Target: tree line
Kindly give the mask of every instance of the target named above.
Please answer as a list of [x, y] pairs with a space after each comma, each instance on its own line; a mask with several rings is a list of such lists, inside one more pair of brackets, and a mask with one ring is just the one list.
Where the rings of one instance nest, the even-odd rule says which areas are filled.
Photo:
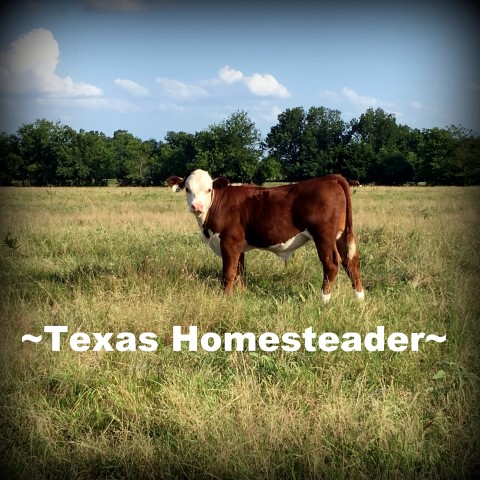
[[105, 185], [113, 179], [121, 185], [162, 185], [167, 177], [174, 174], [185, 176], [198, 167], [207, 170], [214, 176], [225, 176], [233, 181], [263, 183], [267, 181], [295, 181], [331, 173], [339, 173], [363, 183], [394, 185], [423, 182], [435, 185], [480, 185], [480, 135], [457, 125], [444, 128], [418, 129], [398, 124], [394, 115], [379, 109], [370, 108], [358, 118], [347, 122], [342, 119], [340, 111], [323, 107], [285, 109], [278, 117], [277, 122], [264, 139], [245, 111], [235, 112], [223, 121], [194, 134], [185, 132], [168, 132], [163, 140], [141, 140], [125, 130], [116, 130], [111, 138], [98, 131], [76, 131], [67, 125], [42, 119], [21, 126], [15, 134], [0, 133], [0, 185], [53, 185], [76, 186]]

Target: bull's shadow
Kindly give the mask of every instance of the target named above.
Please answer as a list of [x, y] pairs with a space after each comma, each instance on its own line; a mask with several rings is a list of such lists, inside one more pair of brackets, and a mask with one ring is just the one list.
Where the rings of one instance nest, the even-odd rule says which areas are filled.
[[[307, 291], [313, 289], [318, 293], [321, 287], [323, 275], [322, 266], [318, 261], [318, 271], [311, 275], [306, 273], [302, 270], [301, 265], [289, 265], [281, 270], [273, 266], [269, 272], [268, 268], [260, 269], [257, 264], [249, 268], [253, 261], [249, 263], [247, 254], [246, 259], [246, 270], [243, 280], [243, 286], [240, 285], [237, 279], [233, 290], [234, 294], [239, 291], [248, 292], [255, 295], [264, 297], [273, 297], [277, 299], [282, 299], [286, 297], [298, 296], [299, 292], [305, 295]], [[195, 275], [200, 282], [206, 283], [219, 293], [223, 293], [222, 270], [221, 260], [218, 264], [210, 263], [196, 267], [194, 270]], [[279, 261], [272, 256], [271, 262]]]

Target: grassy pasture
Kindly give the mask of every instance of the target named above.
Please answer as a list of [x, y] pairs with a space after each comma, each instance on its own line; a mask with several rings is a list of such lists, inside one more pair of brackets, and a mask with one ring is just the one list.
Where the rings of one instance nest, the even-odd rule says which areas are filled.
[[[399, 188], [366, 187], [353, 190], [354, 218], [367, 301], [356, 303], [345, 273], [340, 271], [329, 305], [319, 300], [322, 272], [312, 243], [297, 252], [287, 268], [270, 253], [255, 251], [246, 254], [248, 288], [226, 299], [220, 291], [221, 262], [200, 240], [197, 223], [187, 211], [184, 197], [162, 188], [108, 188], [0, 189], [1, 316], [0, 455], [9, 478], [140, 479], [208, 478], [231, 479], [471, 478], [479, 468], [480, 433], [479, 384], [480, 304], [478, 211], [480, 188]], [[271, 352], [172, 352], [172, 325], [197, 325], [200, 332], [300, 332], [312, 325], [316, 331], [367, 333], [384, 324], [386, 332], [424, 332], [447, 336], [446, 344], [422, 343], [418, 352]], [[156, 332], [160, 346], [156, 352], [73, 352], [63, 339], [61, 351], [52, 352], [48, 342], [21, 344], [22, 334], [42, 335], [44, 325], [67, 325], [70, 332]]]

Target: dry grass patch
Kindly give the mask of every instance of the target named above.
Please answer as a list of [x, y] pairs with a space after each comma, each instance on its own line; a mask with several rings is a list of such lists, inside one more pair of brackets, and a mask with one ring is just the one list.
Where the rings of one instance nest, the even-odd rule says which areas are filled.
[[[469, 478], [479, 469], [475, 459], [479, 448], [478, 382], [479, 304], [478, 188], [405, 188], [361, 187], [353, 190], [354, 218], [367, 297], [363, 305], [355, 301], [345, 272], [340, 272], [330, 305], [323, 305], [318, 297], [323, 273], [312, 244], [297, 252], [287, 268], [271, 254], [256, 251], [247, 254], [247, 288], [226, 299], [221, 292], [221, 263], [201, 241], [195, 220], [188, 214], [183, 196], [157, 188], [0, 189], [1, 245], [2, 268], [0, 272], [2, 344], [0, 397], [4, 470], [14, 478], [176, 478], [268, 479], [301, 478]], [[407, 352], [270, 352], [172, 352], [172, 327], [196, 325], [200, 334], [234, 332], [302, 332], [311, 325], [317, 333], [357, 331], [363, 335], [383, 324], [386, 333], [423, 331], [448, 336], [445, 344], [422, 344], [419, 352]], [[156, 332], [159, 347], [156, 352], [73, 352], [63, 340], [61, 352], [52, 352], [47, 343], [21, 344], [23, 333], [40, 334], [47, 324], [68, 326], [70, 332]]]

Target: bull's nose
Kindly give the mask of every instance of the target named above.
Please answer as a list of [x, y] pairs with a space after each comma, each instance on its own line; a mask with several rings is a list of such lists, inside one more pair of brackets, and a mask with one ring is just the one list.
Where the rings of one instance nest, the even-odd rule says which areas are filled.
[[202, 213], [202, 208], [194, 205], [192, 205], [190, 210], [191, 210], [192, 213]]

